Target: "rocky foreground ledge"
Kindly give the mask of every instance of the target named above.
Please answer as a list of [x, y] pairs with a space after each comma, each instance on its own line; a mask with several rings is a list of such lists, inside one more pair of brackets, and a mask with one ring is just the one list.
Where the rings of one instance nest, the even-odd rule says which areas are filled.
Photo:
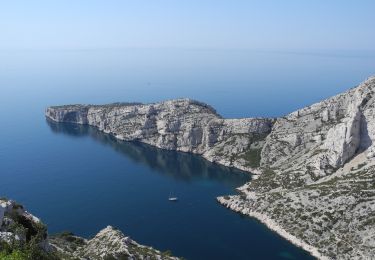
[[143, 142], [160, 148], [201, 154], [207, 160], [258, 174], [252, 181], [239, 188], [241, 195], [219, 197], [219, 202], [231, 209], [256, 218], [292, 242], [322, 259], [374, 259], [375, 249], [375, 77], [371, 77], [357, 87], [338, 95], [276, 119], [258, 118], [232, 119], [223, 119], [208, 105], [188, 99], [180, 99], [151, 104], [71, 105], [46, 108], [46, 117], [57, 122], [65, 122], [91, 125], [122, 140]]
[[47, 233], [47, 228], [39, 219], [28, 212], [20, 204], [4, 198], [0, 200], [0, 259], [7, 259], [44, 260], [73, 259], [88, 260], [111, 259], [115, 260], [130, 259], [142, 259], [177, 260], [178, 258], [170, 256], [169, 252], [163, 253], [152, 248], [138, 244], [118, 230], [110, 226], [102, 230], [93, 238], [88, 240], [74, 235], [73, 233], [66, 232], [49, 237]]

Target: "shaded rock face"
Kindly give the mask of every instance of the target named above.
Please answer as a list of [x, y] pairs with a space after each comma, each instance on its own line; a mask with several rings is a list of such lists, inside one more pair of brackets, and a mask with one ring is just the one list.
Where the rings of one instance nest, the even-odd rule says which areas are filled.
[[3, 223], [3, 220], [6, 208], [4, 204], [4, 207], [2, 204], [0, 207], [0, 223]]
[[72, 105], [74, 106], [66, 107], [63, 109], [47, 109], [46, 115], [50, 118], [52, 119], [56, 119], [56, 121], [61, 122], [75, 123], [82, 124], [88, 124], [87, 113], [88, 115], [88, 106]]
[[15, 201], [4, 199], [0, 199], [0, 252], [1, 250], [1, 243], [5, 243], [11, 245], [16, 244], [20, 246], [20, 247], [25, 246], [32, 241], [34, 244], [38, 245], [43, 250], [48, 252], [50, 248], [48, 242], [47, 236], [47, 232], [46, 228], [40, 220], [25, 210], [22, 205], [17, 204]]
[[91, 125], [106, 133], [110, 133], [119, 139], [128, 141], [137, 140], [164, 149], [202, 154], [206, 159], [230, 166], [246, 169], [258, 164], [254, 158], [245, 158], [244, 153], [253, 144], [254, 149], [260, 154], [260, 150], [263, 144], [261, 140], [270, 132], [273, 120], [252, 118], [242, 119], [224, 119], [219, 116], [214, 109], [203, 103], [187, 99], [179, 99], [152, 104], [115, 104], [99, 106], [77, 105], [54, 107], [47, 108], [46, 116], [56, 122], [65, 122]]

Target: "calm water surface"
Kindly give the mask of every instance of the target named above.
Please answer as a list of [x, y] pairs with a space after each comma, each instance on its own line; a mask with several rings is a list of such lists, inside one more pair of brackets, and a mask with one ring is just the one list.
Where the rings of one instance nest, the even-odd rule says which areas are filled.
[[[160, 150], [143, 144], [121, 142], [92, 128], [74, 125], [50, 123], [44, 117], [44, 109], [49, 105], [75, 103], [105, 103], [119, 101], [136, 101], [147, 102], [180, 97], [189, 97], [208, 102], [226, 117], [277, 116], [340, 92], [355, 85], [374, 72], [375, 65], [374, 54], [333, 54], [259, 53], [244, 51], [141, 50], [84, 51], [32, 52], [0, 51], [0, 195], [17, 200], [48, 224], [51, 233], [68, 230], [83, 236], [91, 236], [107, 225], [116, 226], [139, 242], [165, 250], [171, 249], [174, 254], [190, 259], [311, 259], [309, 255], [289, 243], [254, 220], [227, 210], [215, 201], [216, 196], [236, 193], [234, 189], [249, 180], [249, 174], [212, 164], [195, 155]], [[167, 202], [167, 198], [171, 192], [181, 199], [176, 203]]]

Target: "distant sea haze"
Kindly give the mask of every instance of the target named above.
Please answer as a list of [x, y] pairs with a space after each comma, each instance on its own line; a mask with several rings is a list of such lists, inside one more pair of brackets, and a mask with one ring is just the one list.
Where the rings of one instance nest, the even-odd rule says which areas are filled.
[[1, 63], [0, 78], [2, 93], [0, 100], [5, 106], [17, 97], [21, 101], [33, 98], [40, 109], [53, 104], [132, 102], [151, 102], [184, 97], [191, 98], [205, 102], [213, 106], [225, 117], [271, 117], [284, 115], [297, 109], [334, 95], [354, 86], [375, 72], [375, 52], [335, 51], [274, 52], [244, 50], [144, 49], [99, 49], [94, 50], [48, 51], [24, 51], [0, 52]]

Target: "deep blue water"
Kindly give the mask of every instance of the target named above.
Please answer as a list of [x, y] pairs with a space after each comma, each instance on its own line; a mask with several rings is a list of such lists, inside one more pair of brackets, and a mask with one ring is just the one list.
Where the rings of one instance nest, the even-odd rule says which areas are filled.
[[[114, 225], [139, 242], [165, 250], [170, 249], [174, 254], [191, 259], [310, 259], [308, 255], [252, 219], [242, 216], [224, 208], [216, 202], [215, 196], [235, 193], [234, 189], [250, 179], [247, 174], [210, 163], [195, 155], [160, 150], [143, 144], [120, 142], [91, 128], [65, 124], [53, 124], [44, 119], [44, 110], [47, 105], [77, 103], [105, 103], [119, 101], [136, 101], [147, 102], [180, 97], [188, 97], [207, 102], [215, 107], [224, 117], [279, 116], [352, 87], [375, 72], [375, 53], [273, 53], [242, 51], [169, 50], [91, 50], [87, 51], [52, 51], [48, 52], [28, 51], [0, 51], [0, 195], [17, 200], [47, 223], [51, 233], [68, 230], [83, 236], [91, 236], [107, 225]], [[181, 199], [176, 203], [167, 202], [170, 191]]]

